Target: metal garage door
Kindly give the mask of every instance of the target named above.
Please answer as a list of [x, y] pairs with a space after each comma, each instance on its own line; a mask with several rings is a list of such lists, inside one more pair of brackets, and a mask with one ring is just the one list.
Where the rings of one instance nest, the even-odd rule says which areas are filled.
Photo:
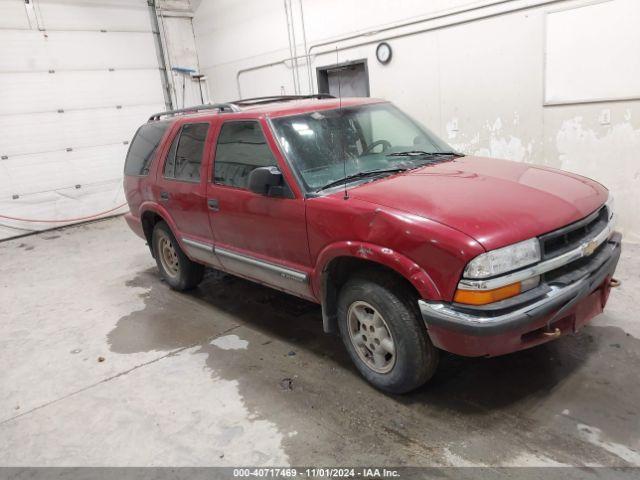
[[143, 0], [0, 0], [0, 239], [68, 223], [30, 222], [11, 220], [6, 216], [42, 220], [64, 220], [92, 216], [102, 212], [112, 214], [125, 211], [121, 177], [127, 144], [138, 126], [153, 112], [164, 109], [163, 91], [147, 2]]

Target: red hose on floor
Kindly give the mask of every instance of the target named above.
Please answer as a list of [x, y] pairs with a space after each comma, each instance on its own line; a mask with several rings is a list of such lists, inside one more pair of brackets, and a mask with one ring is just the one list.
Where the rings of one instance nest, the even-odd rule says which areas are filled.
[[111, 209], [101, 212], [92, 215], [74, 218], [53, 220], [47, 219], [31, 219], [18, 217], [14, 217], [0, 214], [0, 218], [18, 221], [38, 223], [64, 223], [92, 219], [100, 216], [114, 211], [128, 204], [125, 202]]

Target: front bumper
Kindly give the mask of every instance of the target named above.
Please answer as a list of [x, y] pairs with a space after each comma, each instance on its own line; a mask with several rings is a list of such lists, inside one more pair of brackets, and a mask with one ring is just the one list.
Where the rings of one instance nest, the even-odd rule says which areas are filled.
[[572, 275], [581, 274], [578, 279], [567, 284], [551, 282], [547, 293], [542, 296], [504, 310], [490, 310], [472, 309], [449, 303], [439, 303], [420, 300], [419, 306], [431, 339], [437, 347], [456, 354], [468, 356], [496, 356], [535, 346], [563, 334], [576, 331], [604, 309], [610, 290], [610, 282], [618, 262], [621, 250], [621, 234], [614, 233], [590, 261], [576, 270]]

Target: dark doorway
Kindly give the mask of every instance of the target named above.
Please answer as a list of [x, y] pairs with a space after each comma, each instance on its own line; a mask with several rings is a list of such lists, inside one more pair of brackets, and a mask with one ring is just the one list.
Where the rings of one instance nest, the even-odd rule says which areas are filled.
[[[339, 94], [344, 97], [367, 97], [370, 95], [367, 62], [363, 59], [336, 65], [321, 67], [317, 67], [318, 92], [333, 95], [337, 97]], [[340, 93], [339, 90], [339, 82], [340, 84]]]

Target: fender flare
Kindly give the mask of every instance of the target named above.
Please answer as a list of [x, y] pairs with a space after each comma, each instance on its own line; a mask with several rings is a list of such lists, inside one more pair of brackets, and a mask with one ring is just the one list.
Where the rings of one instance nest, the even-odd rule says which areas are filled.
[[[161, 217], [164, 222], [168, 225], [183, 252], [186, 252], [183, 242], [176, 225], [168, 211], [164, 207], [153, 202], [148, 201], [142, 203], [139, 208], [139, 217], [141, 222], [145, 213], [152, 212]], [[153, 255], [153, 247], [150, 240], [148, 243]]]
[[384, 266], [394, 271], [407, 280], [417, 291], [421, 297], [425, 299], [436, 300], [441, 298], [440, 291], [427, 272], [415, 262], [404, 255], [389, 248], [367, 242], [357, 241], [340, 241], [327, 246], [317, 255], [316, 266], [311, 275], [311, 286], [315, 297], [319, 299], [322, 307], [323, 327], [326, 332], [335, 332], [335, 315], [329, 307], [328, 303], [336, 299], [328, 299], [328, 289], [324, 286], [325, 274], [328, 266], [335, 259], [341, 257], [349, 257], [364, 260]]

